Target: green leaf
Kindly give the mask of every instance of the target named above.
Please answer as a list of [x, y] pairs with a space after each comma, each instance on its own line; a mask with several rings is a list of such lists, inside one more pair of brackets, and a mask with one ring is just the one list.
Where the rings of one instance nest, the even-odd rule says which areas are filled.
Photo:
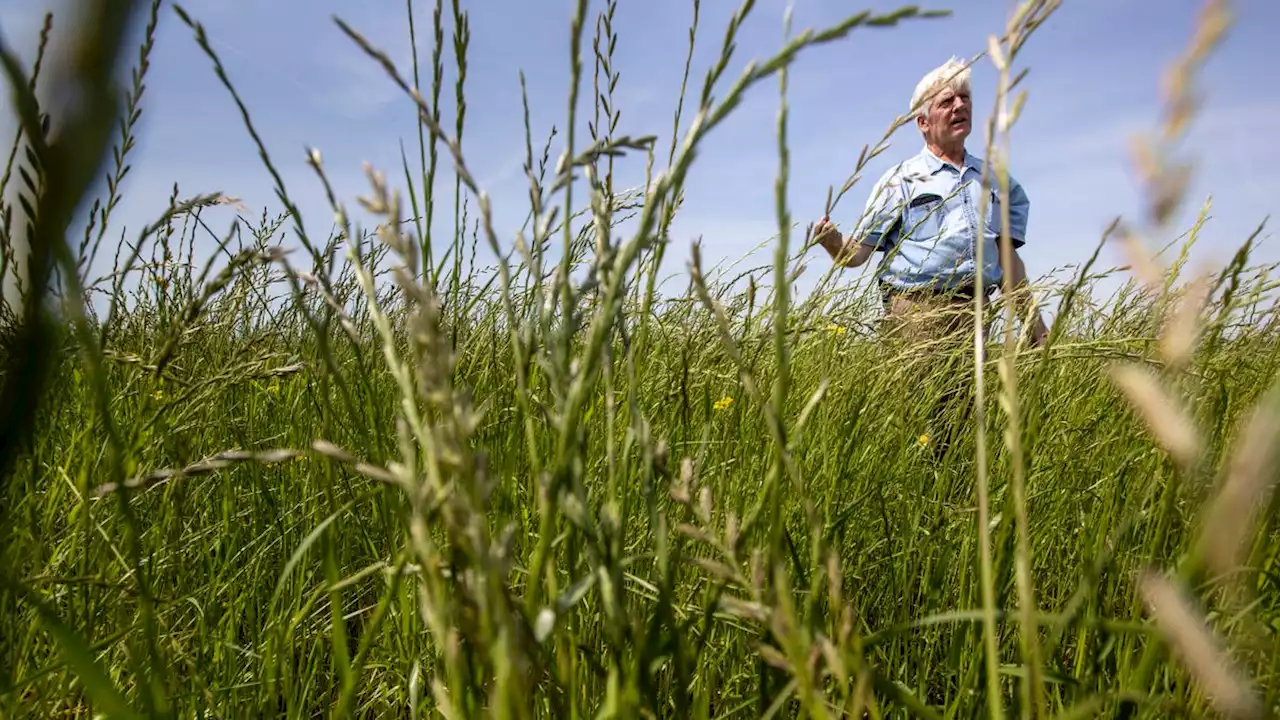
[[40, 617], [43, 626], [53, 637], [64, 660], [81, 682], [98, 710], [107, 718], [141, 718], [129, 706], [124, 697], [112, 682], [103, 666], [98, 662], [86, 641], [73, 629], [62, 621], [56, 612], [35, 593], [5, 578], [1, 581], [6, 588], [35, 608]]

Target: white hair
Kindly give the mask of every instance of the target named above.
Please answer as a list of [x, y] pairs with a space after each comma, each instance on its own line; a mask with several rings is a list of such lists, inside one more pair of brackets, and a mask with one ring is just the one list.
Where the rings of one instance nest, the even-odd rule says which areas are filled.
[[910, 116], [914, 118], [928, 112], [937, 94], [946, 88], [958, 93], [970, 91], [971, 71], [967, 64], [957, 58], [953, 57], [924, 76], [917, 85], [911, 99]]

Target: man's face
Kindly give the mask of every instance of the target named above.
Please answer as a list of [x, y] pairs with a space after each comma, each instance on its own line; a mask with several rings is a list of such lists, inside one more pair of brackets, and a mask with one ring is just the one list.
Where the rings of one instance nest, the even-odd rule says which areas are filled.
[[965, 141], [971, 130], [971, 101], [968, 91], [959, 92], [946, 88], [936, 95], [928, 112], [920, 117], [919, 123], [926, 139], [937, 145], [946, 145]]

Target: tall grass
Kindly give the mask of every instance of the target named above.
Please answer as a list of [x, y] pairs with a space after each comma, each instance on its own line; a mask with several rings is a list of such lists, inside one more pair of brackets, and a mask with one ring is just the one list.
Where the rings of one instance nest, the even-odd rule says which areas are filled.
[[[5, 273], [23, 280], [17, 305], [6, 303], [0, 502], [0, 715], [7, 717], [983, 717], [1262, 717], [1275, 711], [1280, 684], [1275, 496], [1280, 354], [1273, 269], [1250, 264], [1251, 237], [1226, 269], [1179, 282], [1205, 218], [1182, 237], [1167, 269], [1131, 226], [1117, 222], [1100, 243], [1126, 237], [1137, 279], [1099, 300], [1097, 254], [1066, 278], [1034, 288], [1057, 309], [1048, 344], [1030, 348], [1020, 337], [1015, 287], [978, 313], [1004, 315], [1002, 344], [975, 330], [973, 350], [892, 347], [876, 339], [873, 289], [830, 284], [799, 298], [790, 289], [808, 242], [788, 205], [787, 68], [806, 47], [941, 15], [915, 9], [854, 15], [830, 28], [785, 35], [779, 54], [751, 63], [726, 86], [740, 28], [758, 9], [748, 0], [736, 10], [700, 87], [689, 88], [695, 44], [706, 41], [696, 0], [670, 140], [633, 133], [614, 105], [617, 2], [575, 4], [564, 144], [555, 162], [525, 122], [529, 220], [515, 238], [496, 233], [489, 198], [468, 170], [463, 144], [469, 23], [460, 3], [434, 3], [429, 91], [424, 90], [413, 1], [406, 3], [415, 65], [402, 70], [346, 22], [339, 27], [401, 90], [420, 118], [417, 152], [402, 152], [403, 193], [373, 167], [360, 205], [378, 224], [361, 229], [333, 189], [319, 149], [308, 156], [337, 222], [327, 239], [311, 234], [198, 19], [174, 6], [234, 103], [274, 182], [282, 214], [242, 215], [207, 259], [195, 256], [210, 208], [234, 202], [218, 191], [183, 199], [176, 186], [160, 219], [121, 245], [105, 279], [87, 276], [122, 190], [161, 4], [154, 0], [129, 91], [120, 94], [103, 68], [123, 55], [122, 30], [146, 8], [99, 0], [74, 33], [80, 60], [51, 89], [90, 88], [46, 136], [31, 72], [4, 53], [23, 128], [13, 154], [26, 191], [19, 207], [4, 207]], [[771, 263], [732, 275], [706, 268], [695, 245], [684, 296], [657, 294], [670, 228], [699, 145], [742, 99], [778, 81], [776, 217]], [[986, 142], [1006, 198], [1009, 136], [1019, 110], [1017, 52], [1058, 3], [1028, 0], [984, 52], [1001, 77]], [[1211, 2], [1175, 81], [1159, 140], [1171, 144], [1187, 124], [1193, 72], [1226, 27], [1225, 5]], [[936, 398], [962, 372], [979, 402], [948, 453], [937, 459], [925, 431]], [[1166, 234], [1183, 173], [1164, 144], [1146, 154], [1153, 233]], [[455, 168], [454, 233], [432, 235], [440, 161]], [[81, 242], [66, 234], [104, 157], [108, 187]], [[620, 191], [613, 159], [630, 153], [646, 160], [644, 184]], [[826, 207], [830, 212], [905, 119], [897, 118]], [[908, 380], [904, 353], [936, 355], [936, 371], [922, 382]], [[442, 87], [448, 27], [458, 78], [451, 108]], [[477, 265], [478, 242], [497, 260]]]

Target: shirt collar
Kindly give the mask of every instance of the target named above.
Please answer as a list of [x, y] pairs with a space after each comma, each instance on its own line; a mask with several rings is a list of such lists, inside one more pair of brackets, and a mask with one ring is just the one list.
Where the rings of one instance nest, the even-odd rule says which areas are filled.
[[[931, 176], [946, 166], [955, 167], [951, 163], [940, 158], [931, 151], [926, 144], [922, 149], [920, 154]], [[965, 167], [976, 171], [981, 172], [981, 160], [966, 150], [964, 163]]]

